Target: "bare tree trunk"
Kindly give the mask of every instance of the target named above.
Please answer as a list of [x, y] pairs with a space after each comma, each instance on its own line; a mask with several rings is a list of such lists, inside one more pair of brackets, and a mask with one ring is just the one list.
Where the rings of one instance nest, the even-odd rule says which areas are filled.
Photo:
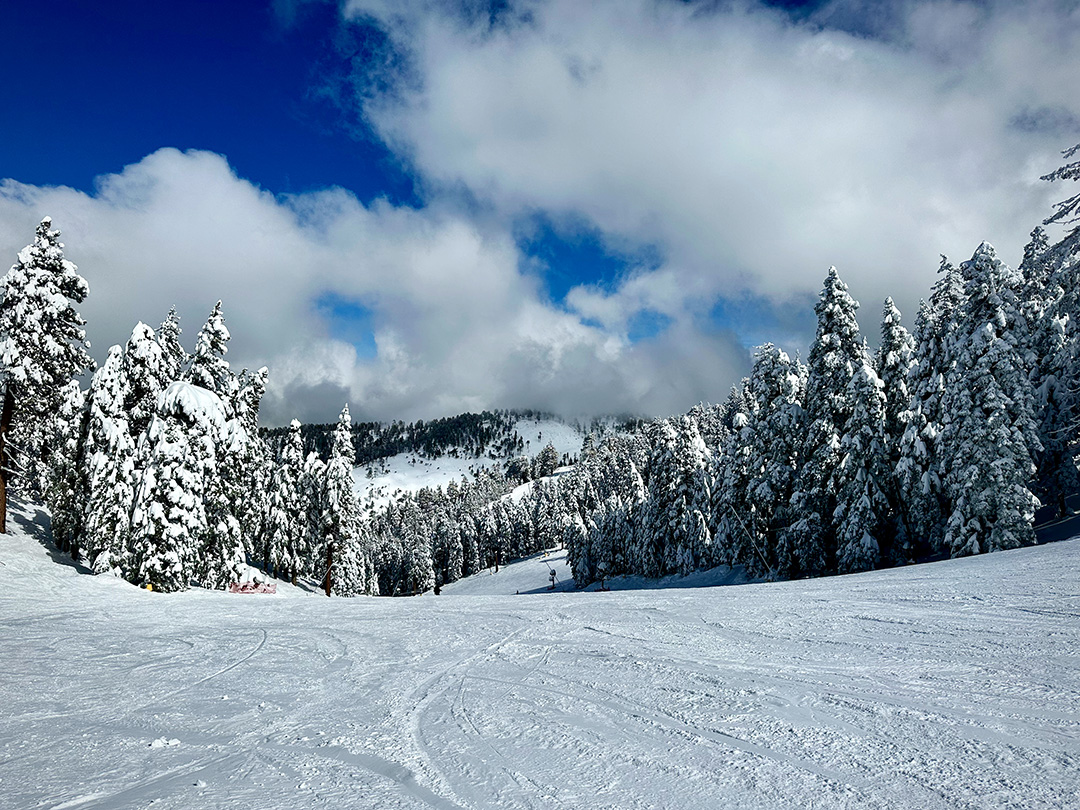
[[2, 412], [0, 412], [0, 534], [6, 534], [7, 492], [7, 473], [6, 442], [13, 414], [15, 399], [10, 380], [5, 386]]
[[327, 569], [324, 582], [326, 596], [331, 597], [331, 581], [333, 558], [333, 550], [334, 544], [331, 542], [327, 544]]

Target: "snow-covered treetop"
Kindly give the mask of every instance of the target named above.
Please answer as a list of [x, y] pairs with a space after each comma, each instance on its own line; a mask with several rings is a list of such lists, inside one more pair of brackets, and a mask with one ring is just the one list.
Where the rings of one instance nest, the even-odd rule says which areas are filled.
[[355, 463], [355, 450], [352, 442], [351, 423], [351, 417], [347, 403], [342, 410], [332, 438], [331, 459], [345, 459], [350, 466]]
[[0, 281], [0, 360], [4, 373], [20, 385], [43, 386], [57, 389], [92, 365], [83, 327], [85, 322], [73, 308], [70, 302], [82, 302], [88, 294], [88, 283], [78, 274], [76, 265], [65, 259], [59, 231], [51, 229], [51, 220], [46, 216], [37, 228], [35, 242], [19, 251], [17, 262]]
[[190, 380], [196, 385], [223, 395], [229, 393], [228, 389], [231, 376], [228, 362], [224, 359], [230, 334], [225, 325], [222, 310], [222, 303], [219, 299], [198, 335], [190, 369]]
[[190, 383], [182, 382], [174, 382], [163, 391], [158, 400], [158, 411], [162, 416], [177, 415], [192, 423], [211, 429], [212, 435], [219, 435], [224, 430], [227, 420], [225, 404], [218, 395], [213, 392]]
[[179, 324], [179, 316], [174, 305], [159, 328], [157, 337], [162, 350], [167, 378], [171, 381], [179, 380], [188, 357], [180, 342], [180, 335], [182, 331]]

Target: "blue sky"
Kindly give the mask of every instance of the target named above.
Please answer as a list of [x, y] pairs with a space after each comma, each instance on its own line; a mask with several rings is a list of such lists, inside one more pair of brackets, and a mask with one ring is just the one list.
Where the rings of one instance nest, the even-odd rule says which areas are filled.
[[346, 399], [363, 418], [426, 417], [482, 407], [542, 407], [574, 414], [610, 410], [664, 415], [721, 398], [749, 367], [751, 347], [769, 339], [803, 355], [813, 330], [812, 304], [829, 265], [835, 264], [860, 300], [862, 329], [875, 341], [882, 298], [892, 295], [909, 319], [934, 277], [939, 252], [962, 260], [985, 238], [1015, 262], [1028, 232], [1061, 194], [1037, 180], [1080, 135], [1080, 16], [1068, 2], [738, 2], [507, 0], [492, 5], [412, 0], [134, 3], [57, 2], [0, 5], [0, 110], [0, 249], [13, 258], [43, 214], [52, 215], [93, 290], [85, 308], [97, 352], [124, 338], [137, 319], [156, 324], [176, 302], [190, 342], [213, 301], [224, 298], [236, 365], [271, 365], [266, 421], [329, 419]]

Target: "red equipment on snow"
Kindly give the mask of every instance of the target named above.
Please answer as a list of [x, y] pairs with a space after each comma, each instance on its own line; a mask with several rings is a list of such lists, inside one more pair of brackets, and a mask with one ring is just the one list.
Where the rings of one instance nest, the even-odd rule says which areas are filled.
[[230, 593], [254, 594], [276, 594], [276, 583], [264, 583], [253, 581], [254, 582], [230, 583], [229, 590]]

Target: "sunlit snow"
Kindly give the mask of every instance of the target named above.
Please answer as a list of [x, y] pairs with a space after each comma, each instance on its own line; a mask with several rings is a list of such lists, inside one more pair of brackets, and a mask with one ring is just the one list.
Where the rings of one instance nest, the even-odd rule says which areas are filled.
[[286, 586], [278, 597], [191, 591], [173, 595], [151, 594], [107, 576], [86, 576], [41, 542], [44, 514], [15, 503], [11, 535], [0, 537], [0, 806], [15, 808], [658, 808], [1055, 808], [1075, 806], [1080, 786], [1080, 585], [1080, 540], [856, 576], [735, 587], [593, 593], [546, 591], [549, 561], [534, 558], [451, 586], [440, 597], [330, 599]]

